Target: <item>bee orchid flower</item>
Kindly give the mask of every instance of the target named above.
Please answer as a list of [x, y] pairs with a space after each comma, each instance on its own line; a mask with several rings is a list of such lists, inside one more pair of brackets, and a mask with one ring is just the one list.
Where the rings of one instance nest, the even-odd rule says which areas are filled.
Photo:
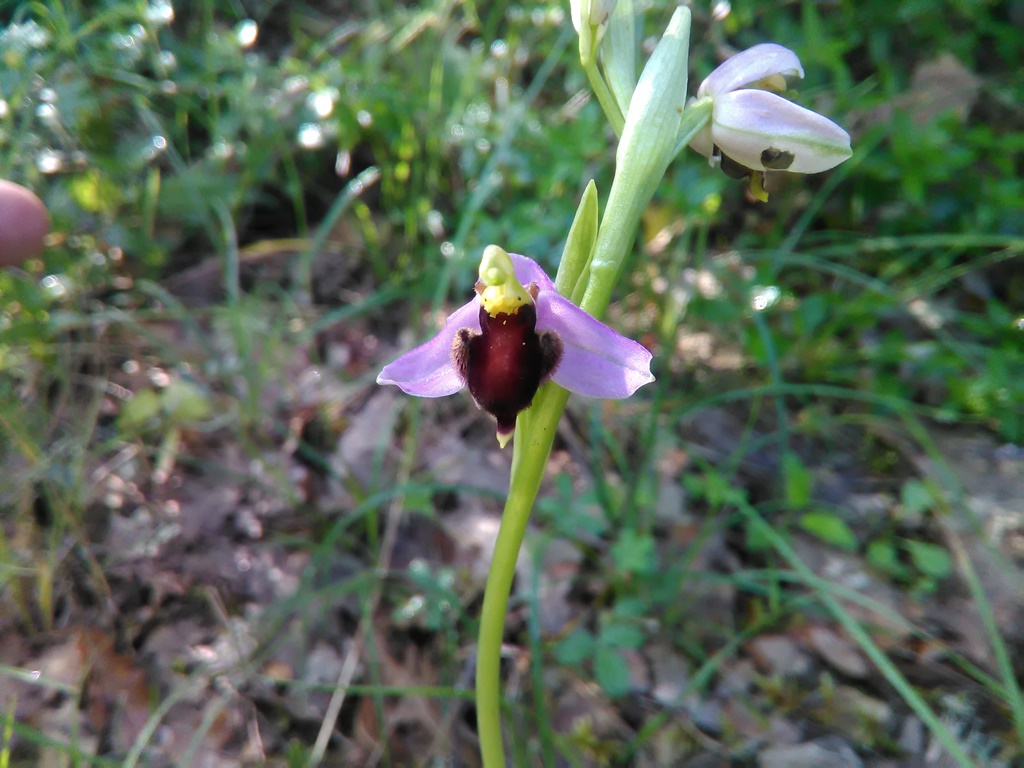
[[720, 65], [703, 82], [697, 92], [697, 100], [707, 97], [714, 99], [711, 123], [689, 144], [729, 175], [738, 178], [751, 177], [751, 190], [758, 199], [767, 200], [763, 185], [764, 174], [771, 171], [784, 171], [794, 173], [817, 173], [831, 169], [852, 155], [849, 134], [829, 119], [783, 98], [777, 93], [785, 91], [787, 79], [803, 78], [804, 71], [796, 54], [782, 45], [761, 44], [736, 54]]
[[653, 379], [650, 370], [651, 354], [642, 345], [620, 335], [557, 293], [551, 280], [535, 261], [492, 245], [484, 249], [474, 298], [451, 314], [439, 334], [386, 366], [376, 379], [379, 384], [394, 384], [411, 396], [440, 397], [456, 393], [467, 386], [477, 405], [496, 418], [498, 443], [504, 447], [513, 434], [518, 413], [529, 407], [540, 385], [549, 379], [574, 393], [596, 398], [625, 398]]

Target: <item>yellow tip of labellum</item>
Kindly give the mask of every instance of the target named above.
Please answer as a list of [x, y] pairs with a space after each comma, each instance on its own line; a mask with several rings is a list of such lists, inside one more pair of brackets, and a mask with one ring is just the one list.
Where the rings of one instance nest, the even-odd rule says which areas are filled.
[[496, 434], [497, 440], [501, 449], [504, 449], [514, 435], [514, 430], [506, 433], [499, 431]]
[[764, 184], [765, 173], [761, 172], [755, 171], [750, 174], [749, 188], [752, 195], [755, 199], [761, 202], [767, 202], [769, 196]]

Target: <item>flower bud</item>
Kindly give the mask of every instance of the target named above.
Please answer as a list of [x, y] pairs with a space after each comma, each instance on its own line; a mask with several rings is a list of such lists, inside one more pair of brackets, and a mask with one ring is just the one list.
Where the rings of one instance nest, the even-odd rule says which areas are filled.
[[596, 38], [600, 39], [611, 15], [615, 8], [617, 0], [570, 0], [570, 7], [572, 22], [578, 34], [585, 25], [599, 29]]

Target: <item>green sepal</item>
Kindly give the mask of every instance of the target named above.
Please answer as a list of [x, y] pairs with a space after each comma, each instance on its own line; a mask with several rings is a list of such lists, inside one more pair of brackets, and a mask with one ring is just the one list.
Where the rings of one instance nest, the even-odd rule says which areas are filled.
[[679, 127], [676, 144], [672, 153], [673, 157], [677, 156], [711, 121], [714, 101], [712, 97], [703, 97], [705, 98], [689, 103], [683, 110]]
[[586, 285], [586, 275], [596, 242], [599, 223], [598, 195], [595, 182], [591, 180], [584, 191], [568, 235], [555, 279], [555, 286], [558, 293], [578, 302], [574, 295], [577, 285]]
[[601, 54], [606, 80], [623, 116], [627, 113], [632, 95], [637, 82], [636, 64], [637, 60], [637, 39], [635, 22], [636, 16], [633, 0], [618, 0], [609, 23]]

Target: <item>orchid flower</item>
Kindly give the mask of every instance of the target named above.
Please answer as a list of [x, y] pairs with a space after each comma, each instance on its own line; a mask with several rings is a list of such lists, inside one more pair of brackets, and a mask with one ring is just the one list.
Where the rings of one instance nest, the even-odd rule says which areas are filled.
[[796, 54], [782, 45], [761, 44], [734, 55], [714, 70], [703, 82], [697, 92], [697, 99], [713, 98], [712, 122], [689, 144], [714, 164], [720, 163], [724, 172], [738, 178], [751, 176], [751, 190], [758, 199], [767, 200], [763, 185], [764, 174], [769, 171], [785, 171], [795, 173], [818, 173], [832, 168], [852, 155], [849, 134], [839, 126], [823, 116], [787, 100], [777, 93], [785, 90], [787, 78], [803, 78], [804, 71]]
[[492, 244], [483, 251], [475, 297], [450, 315], [442, 329], [435, 337], [384, 367], [377, 379], [378, 384], [394, 384], [413, 396], [438, 397], [454, 394], [467, 386], [479, 407], [496, 417], [498, 443], [504, 448], [514, 431], [517, 414], [530, 406], [539, 386], [548, 379], [577, 394], [602, 398], [624, 398], [654, 379], [650, 372], [651, 354], [641, 345], [617, 333], [557, 293], [551, 280], [537, 263], [527, 257], [508, 253]]

